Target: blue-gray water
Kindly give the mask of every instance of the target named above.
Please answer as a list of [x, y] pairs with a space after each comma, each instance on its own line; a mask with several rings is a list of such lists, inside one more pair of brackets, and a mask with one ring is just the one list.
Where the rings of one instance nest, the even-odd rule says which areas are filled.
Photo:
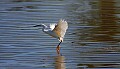
[[[1, 0], [0, 3], [0, 69], [119, 69], [120, 67], [120, 32], [119, 11], [119, 7], [120, 1], [118, 0]], [[64, 42], [61, 45], [61, 52], [62, 56], [58, 56], [56, 52], [56, 46], [58, 45], [59, 41], [56, 39], [49, 36], [41, 31], [41, 28], [36, 28], [32, 27], [32, 26], [43, 23], [49, 25], [47, 24], [53, 23], [57, 23], [60, 18], [66, 19], [68, 21], [69, 27], [65, 36]]]

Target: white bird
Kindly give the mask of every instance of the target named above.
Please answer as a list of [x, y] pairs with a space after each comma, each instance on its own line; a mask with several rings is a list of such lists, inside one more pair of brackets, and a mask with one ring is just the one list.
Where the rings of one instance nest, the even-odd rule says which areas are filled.
[[63, 41], [64, 37], [65, 34], [67, 29], [68, 29], [68, 25], [67, 21], [66, 21], [62, 19], [60, 19], [57, 24], [51, 24], [48, 26], [47, 26], [44, 24], [42, 24], [34, 26], [35, 27], [39, 27], [37, 26], [42, 27], [43, 27], [42, 30], [44, 32], [47, 34], [48, 34], [53, 37], [57, 38], [60, 42], [56, 48], [57, 51], [61, 50], [60, 49], [60, 45]]

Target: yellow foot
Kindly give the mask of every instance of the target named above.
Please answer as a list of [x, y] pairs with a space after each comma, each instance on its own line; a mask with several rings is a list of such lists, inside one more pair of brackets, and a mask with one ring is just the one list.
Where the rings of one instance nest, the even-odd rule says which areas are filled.
[[58, 45], [56, 48], [56, 50], [60, 50], [60, 46]]
[[57, 54], [60, 54], [60, 47], [59, 44], [56, 48]]

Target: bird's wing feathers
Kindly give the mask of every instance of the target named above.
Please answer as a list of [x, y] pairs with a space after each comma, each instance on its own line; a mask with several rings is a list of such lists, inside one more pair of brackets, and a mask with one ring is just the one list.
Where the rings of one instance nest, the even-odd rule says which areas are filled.
[[59, 37], [65, 38], [64, 37], [64, 36], [68, 27], [68, 23], [65, 21], [61, 19], [60, 19], [58, 23], [53, 30], [53, 32], [55, 32], [58, 36]]
[[53, 30], [55, 28], [56, 24], [50, 24], [50, 29]]

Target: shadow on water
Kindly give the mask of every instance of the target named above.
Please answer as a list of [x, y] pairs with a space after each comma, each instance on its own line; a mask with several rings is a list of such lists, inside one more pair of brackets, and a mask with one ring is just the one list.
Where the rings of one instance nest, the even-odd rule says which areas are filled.
[[102, 42], [106, 41], [109, 42], [110, 41], [115, 42], [119, 42], [120, 40], [116, 38], [112, 37], [118, 34], [119, 30], [118, 31], [119, 27], [118, 22], [119, 18], [117, 16], [116, 18], [117, 11], [116, 13], [116, 9], [119, 9], [114, 5], [116, 4], [115, 0], [108, 1], [104, 0], [100, 0], [99, 3], [100, 8], [99, 11], [99, 21], [101, 21], [97, 23], [99, 23], [99, 27], [98, 28], [94, 28], [94, 30], [90, 30], [93, 32], [92, 35], [93, 33], [92, 37], [93, 35], [93, 40], [98, 41], [102, 41]]
[[[116, 0], [106, 1], [108, 0], [102, 0], [95, 2], [100, 7], [96, 8], [98, 9], [92, 10], [90, 14], [94, 16], [91, 17], [91, 19], [84, 19], [83, 22], [87, 22], [86, 25], [87, 23], [88, 27], [86, 26], [82, 26], [86, 28], [80, 29], [82, 28], [78, 29], [75, 30], [80, 30], [81, 33], [78, 32], [74, 33], [78, 35], [78, 37], [81, 36], [78, 40], [80, 39], [81, 41], [81, 39], [90, 41], [101, 42], [118, 42], [120, 41], [119, 38], [116, 38], [116, 35], [118, 35], [120, 31], [118, 30], [120, 29], [119, 26], [120, 28], [119, 24], [119, 20], [120, 18], [115, 15], [119, 14], [119, 11], [116, 10], [120, 8], [118, 7], [116, 7], [116, 2], [117, 4]], [[86, 37], [88, 37], [87, 39], [83, 39]], [[83, 24], [79, 24], [77, 25], [81, 25]], [[93, 2], [94, 4], [94, 1]]]
[[[120, 50], [119, 44], [120, 40], [118, 36], [120, 31], [119, 28], [120, 30], [119, 21], [119, 17], [115, 16], [119, 14], [119, 11], [116, 10], [120, 8], [116, 6], [117, 2], [116, 0], [99, 0], [97, 3], [99, 7], [96, 11], [97, 12], [97, 16], [96, 14], [93, 15], [97, 17], [96, 20], [94, 20], [88, 21], [88, 25], [93, 26], [93, 29], [92, 27], [88, 28], [85, 29], [85, 28], [81, 30], [82, 29], [78, 29], [80, 30], [80, 32], [82, 31], [82, 33], [79, 33], [77, 31], [76, 35], [81, 38], [78, 39], [77, 37], [77, 39], [82, 41], [75, 42], [79, 45], [84, 46], [84, 48], [80, 47], [82, 48], [80, 53], [84, 55], [82, 55], [84, 59], [85, 60], [87, 61], [85, 62], [77, 65], [80, 66], [87, 66], [89, 68], [115, 68], [113, 67], [117, 68], [119, 67], [119, 63], [120, 63], [118, 60], [119, 60], [117, 56], [113, 58], [113, 57], [115, 54], [120, 56], [119, 54]], [[89, 51], [85, 52], [87, 51], [84, 51], [86, 47], [86, 50], [87, 50], [88, 47]], [[92, 47], [91, 51], [89, 48], [91, 48]], [[114, 60], [115, 59], [117, 60]]]

